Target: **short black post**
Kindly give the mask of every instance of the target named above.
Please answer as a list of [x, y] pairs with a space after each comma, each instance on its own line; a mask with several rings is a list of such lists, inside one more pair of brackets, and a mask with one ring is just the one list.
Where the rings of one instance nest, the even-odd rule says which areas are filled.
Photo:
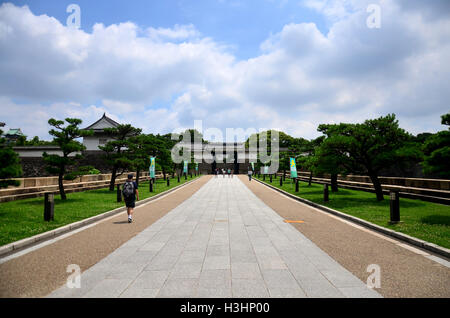
[[263, 181], [265, 181], [265, 176], [267, 175], [263, 174]]
[[167, 187], [171, 186], [170, 185], [170, 180], [171, 179], [167, 178]]
[[324, 184], [324, 190], [323, 194], [324, 198], [323, 197], [324, 202], [328, 202], [329, 200], [329, 193], [328, 184]]
[[192, 171], [190, 174], [190, 178], [192, 179]]
[[295, 179], [295, 192], [299, 192], [299, 180], [297, 179]]
[[44, 204], [44, 220], [47, 221], [54, 220], [54, 194], [50, 193], [45, 193]]
[[270, 183], [272, 183], [272, 173], [270, 176]]
[[151, 179], [149, 185], [149, 192], [152, 193], [154, 189], [153, 186], [153, 179]]
[[284, 186], [283, 185], [283, 178], [280, 177], [280, 187]]
[[396, 191], [390, 191], [390, 222], [391, 224], [395, 224], [400, 222], [400, 218], [399, 201], [399, 193]]
[[184, 176], [185, 176], [185, 180], [187, 180], [187, 173], [185, 173]]
[[120, 188], [120, 184], [117, 184], [117, 202], [122, 202], [122, 193]]
[[178, 183], [180, 183], [180, 175], [178, 173], [177, 176]]
[[275, 172], [274, 177], [274, 179], [277, 179], [277, 174]]

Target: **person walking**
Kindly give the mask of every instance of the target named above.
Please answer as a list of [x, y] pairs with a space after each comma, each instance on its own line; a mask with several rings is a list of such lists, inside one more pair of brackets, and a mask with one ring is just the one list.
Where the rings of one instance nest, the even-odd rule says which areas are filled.
[[228, 178], [230, 178], [231, 174], [231, 169], [228, 168], [227, 170]]
[[248, 172], [249, 181], [251, 181], [253, 172], [249, 167]]
[[139, 195], [137, 182], [133, 181], [133, 174], [128, 174], [127, 179], [124, 185], [123, 186], [122, 192], [127, 210], [128, 218], [128, 223], [132, 223], [133, 209], [134, 211], [136, 199], [137, 200], [139, 200]]

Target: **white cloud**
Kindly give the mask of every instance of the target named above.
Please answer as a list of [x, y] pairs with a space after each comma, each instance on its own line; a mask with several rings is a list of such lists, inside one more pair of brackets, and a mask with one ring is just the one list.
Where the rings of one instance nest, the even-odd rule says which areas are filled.
[[328, 34], [322, 34], [313, 23], [288, 24], [261, 44], [262, 54], [247, 60], [237, 61], [233, 55], [212, 39], [206, 38], [192, 25], [142, 30], [132, 22], [106, 26], [96, 23], [91, 33], [67, 28], [53, 18], [44, 15], [36, 16], [27, 8], [4, 3], [0, 8], [0, 108], [3, 121], [23, 129], [29, 135], [47, 136], [47, 118], [81, 117], [87, 126], [106, 112], [120, 122], [131, 123], [147, 132], [166, 133], [180, 126], [191, 127], [196, 119], [202, 119], [206, 128], [280, 128], [296, 136], [312, 138], [318, 135], [316, 128], [318, 124], [344, 121], [355, 122], [393, 112], [398, 115], [401, 125], [414, 133], [441, 130], [439, 115], [448, 112], [450, 65], [450, 19], [442, 16], [434, 20], [420, 14], [420, 10], [405, 10], [403, 2], [382, 1], [382, 29], [369, 29], [366, 25], [366, 1], [314, 1], [303, 3], [323, 14], [332, 21]]

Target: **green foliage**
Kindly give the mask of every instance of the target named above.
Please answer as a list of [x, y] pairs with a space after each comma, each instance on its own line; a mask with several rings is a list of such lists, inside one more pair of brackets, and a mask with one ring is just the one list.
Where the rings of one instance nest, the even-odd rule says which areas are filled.
[[378, 180], [378, 174], [381, 169], [389, 167], [395, 163], [399, 163], [419, 158], [420, 154], [419, 150], [413, 140], [412, 136], [398, 126], [398, 122], [393, 114], [375, 119], [367, 120], [361, 124], [349, 124], [345, 123], [329, 125], [320, 125], [318, 130], [325, 134], [326, 138], [321, 145], [318, 154], [318, 162], [317, 169], [333, 174], [351, 172], [355, 173], [368, 174], [371, 178], [375, 188], [378, 200], [383, 200], [381, 186]]
[[320, 125], [318, 130], [324, 133], [327, 137], [322, 144], [321, 148], [324, 150], [326, 155], [331, 155], [333, 160], [339, 165], [339, 170], [342, 170], [359, 173], [376, 173], [383, 168], [387, 167], [407, 157], [414, 157], [418, 155], [416, 150], [409, 142], [412, 136], [398, 126], [398, 122], [393, 114], [375, 119], [367, 120], [362, 124], [346, 124], [342, 123], [338, 125]]
[[4, 131], [0, 130], [0, 163], [1, 161], [0, 170], [0, 188], [6, 188], [11, 185], [16, 186], [20, 185], [20, 182], [16, 180], [4, 180], [12, 178], [19, 177], [22, 175], [22, 169], [20, 164], [20, 160], [18, 155], [10, 146], [6, 144], [6, 140], [2, 136]]
[[122, 174], [127, 170], [132, 169], [137, 163], [137, 159], [130, 156], [128, 149], [135, 147], [129, 140], [131, 138], [139, 135], [142, 130], [134, 127], [129, 124], [121, 125], [114, 128], [108, 128], [103, 131], [110, 136], [113, 140], [109, 141], [103, 146], [98, 147], [105, 152], [105, 161], [112, 167], [112, 171], [109, 189], [110, 191], [114, 191], [115, 181], [116, 177]]
[[48, 141], [40, 140], [38, 136], [35, 136], [30, 140], [25, 141], [25, 146], [42, 146], [55, 145], [55, 142], [53, 141]]
[[76, 140], [78, 138], [88, 136], [93, 134], [93, 131], [80, 130], [79, 126], [82, 122], [82, 120], [74, 118], [66, 118], [65, 120], [67, 124], [64, 127], [64, 121], [58, 120], [52, 118], [47, 122], [53, 127], [48, 133], [54, 137], [53, 142], [58, 145], [63, 155], [60, 155], [43, 153], [43, 158], [47, 165], [47, 170], [51, 173], [59, 174], [59, 189], [62, 200], [66, 200], [66, 197], [62, 180], [67, 172], [68, 167], [75, 164], [77, 160], [81, 159], [82, 156], [78, 154], [74, 156], [70, 156], [71, 153], [84, 151], [85, 147], [80, 142]]
[[[446, 178], [450, 178], [450, 130], [445, 130], [437, 133], [428, 137], [425, 142], [423, 146], [424, 158], [422, 165], [425, 173], [432, 174], [437, 174], [441, 177]], [[443, 125], [450, 125], [450, 113], [441, 117]]]
[[80, 166], [75, 170], [69, 173], [68, 173], [64, 176], [64, 180], [73, 180], [77, 178], [78, 177], [85, 175], [93, 175], [100, 174], [100, 171], [92, 166]]
[[129, 140], [128, 156], [132, 162], [132, 167], [141, 170], [146, 170], [150, 165], [150, 157], [155, 157], [157, 166], [158, 167], [165, 172], [170, 172], [172, 168], [173, 164], [171, 157], [170, 147], [171, 143], [165, 138], [163, 136], [150, 134], [147, 135], [144, 134], [132, 137]]

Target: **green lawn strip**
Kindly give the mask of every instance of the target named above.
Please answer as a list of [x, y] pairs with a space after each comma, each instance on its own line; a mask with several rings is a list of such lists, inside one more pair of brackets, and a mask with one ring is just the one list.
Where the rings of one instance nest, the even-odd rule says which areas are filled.
[[[124, 206], [124, 203], [116, 203], [117, 196], [116, 191], [111, 192], [107, 188], [73, 193], [67, 194], [67, 202], [60, 201], [59, 195], [55, 195], [55, 200], [54, 221], [48, 222], [43, 221], [44, 203], [43, 197], [0, 203], [0, 246], [26, 238], [72, 223]], [[139, 194], [140, 200], [153, 196], [196, 178], [194, 175], [191, 180], [190, 176], [186, 181], [183, 176], [178, 184], [177, 178], [170, 179], [170, 187], [167, 187], [166, 181], [159, 178], [154, 186], [154, 192], [149, 193], [149, 182], [141, 182], [139, 185]]]
[[[338, 192], [334, 193], [329, 190], [329, 202], [323, 202], [323, 185], [313, 184], [310, 186], [305, 182], [300, 182], [299, 193], [295, 193], [295, 185], [291, 180], [287, 179], [281, 188], [285, 191], [318, 204], [320, 204], [333, 209], [365, 220], [378, 225], [439, 245], [446, 248], [450, 248], [450, 206], [417, 200], [400, 198], [400, 216], [402, 223], [394, 225], [389, 224], [390, 212], [389, 197], [385, 195], [385, 200], [378, 202], [375, 197], [375, 193], [340, 188]], [[280, 188], [279, 183], [279, 178], [273, 180], [271, 185]], [[261, 176], [258, 180], [271, 184], [267, 179], [263, 181]]]

